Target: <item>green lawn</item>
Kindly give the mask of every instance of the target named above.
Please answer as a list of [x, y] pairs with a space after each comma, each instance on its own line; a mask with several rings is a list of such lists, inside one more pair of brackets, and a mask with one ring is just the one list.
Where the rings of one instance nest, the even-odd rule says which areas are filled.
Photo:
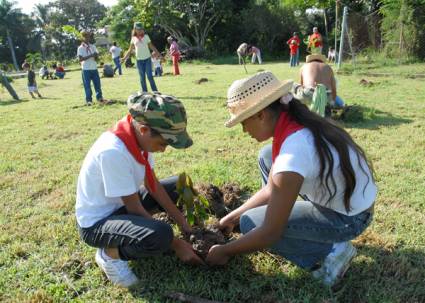
[[[18, 79], [13, 84], [23, 101], [15, 103], [4, 91], [0, 91], [0, 301], [35, 302], [91, 301], [106, 302], [167, 302], [165, 295], [170, 292], [180, 292], [212, 300], [231, 302], [425, 302], [425, 169], [425, 87], [423, 79], [389, 78], [370, 78], [375, 84], [367, 88], [358, 83], [364, 76], [339, 76], [339, 95], [349, 104], [357, 103], [370, 110], [369, 118], [362, 122], [345, 126], [374, 162], [379, 190], [373, 225], [354, 243], [359, 252], [339, 289], [332, 291], [320, 285], [308, 273], [281, 259], [264, 252], [234, 258], [224, 269], [194, 268], [181, 264], [174, 255], [145, 259], [131, 264], [141, 281], [141, 286], [133, 291], [117, 288], [108, 283], [94, 261], [95, 250], [81, 242], [77, 233], [74, 211], [76, 181], [83, 158], [95, 139], [126, 113], [125, 103], [128, 96], [140, 88], [136, 69], [125, 69], [122, 77], [102, 80], [104, 97], [117, 101], [114, 105], [85, 107], [80, 72], [67, 73], [65, 80], [37, 80], [43, 100], [32, 100], [26, 91], [26, 79]], [[256, 161], [260, 145], [242, 133], [240, 126], [229, 129], [222, 126], [228, 116], [225, 106], [226, 92], [232, 81], [247, 76], [239, 65], [183, 64], [181, 68], [183, 75], [179, 77], [166, 76], [156, 80], [160, 91], [180, 97], [187, 108], [190, 132], [196, 144], [186, 151], [170, 150], [156, 156], [156, 172], [161, 177], [185, 171], [197, 182], [209, 182], [218, 185], [234, 181], [253, 193], [260, 185]], [[259, 66], [248, 65], [248, 72], [253, 73], [261, 69], [273, 71], [280, 79], [298, 78], [298, 69], [289, 69], [287, 62]], [[408, 67], [392, 68], [394, 75], [406, 70], [421, 70], [421, 64]], [[199, 78], [207, 78], [208, 82], [194, 84]]]

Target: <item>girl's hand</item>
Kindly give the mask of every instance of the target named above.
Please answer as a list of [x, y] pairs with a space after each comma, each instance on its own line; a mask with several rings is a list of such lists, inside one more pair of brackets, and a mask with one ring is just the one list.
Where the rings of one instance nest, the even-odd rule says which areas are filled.
[[191, 245], [185, 241], [181, 239], [176, 239], [176, 237], [173, 241], [172, 246], [176, 254], [176, 255], [182, 262], [193, 265], [197, 265], [204, 264], [204, 263], [200, 258], [193, 250]]
[[223, 233], [227, 235], [231, 233], [236, 225], [236, 223], [234, 223], [234, 220], [229, 218], [228, 216], [224, 216], [219, 222], [219, 228]]
[[215, 245], [210, 248], [210, 249], [206, 259], [206, 262], [210, 265], [214, 266], [215, 265], [225, 265], [228, 261], [230, 258], [230, 256], [226, 255], [224, 251], [223, 250], [223, 245]]
[[188, 221], [184, 221], [180, 226], [179, 224], [179, 227], [181, 231], [182, 232], [186, 234], [191, 234], [193, 232], [192, 227], [186, 222]]

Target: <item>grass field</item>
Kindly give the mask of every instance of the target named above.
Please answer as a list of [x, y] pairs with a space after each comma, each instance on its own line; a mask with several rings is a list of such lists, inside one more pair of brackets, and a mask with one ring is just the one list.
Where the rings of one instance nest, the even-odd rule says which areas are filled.
[[[375, 220], [365, 233], [354, 242], [359, 252], [340, 287], [335, 292], [322, 286], [307, 273], [284, 260], [262, 252], [233, 258], [226, 267], [220, 269], [194, 268], [181, 264], [174, 255], [145, 259], [131, 264], [141, 281], [139, 288], [130, 291], [114, 287], [108, 283], [94, 261], [95, 250], [79, 240], [74, 213], [76, 179], [84, 156], [96, 138], [126, 113], [125, 103], [128, 96], [140, 88], [136, 69], [125, 69], [122, 77], [102, 80], [104, 96], [117, 102], [113, 105], [85, 107], [80, 72], [68, 73], [65, 80], [37, 80], [43, 100], [32, 100], [26, 91], [26, 79], [20, 79], [12, 83], [23, 101], [15, 103], [4, 90], [0, 92], [0, 302], [174, 302], [164, 296], [170, 292], [180, 292], [212, 300], [227, 302], [425, 302], [425, 101], [425, 87], [423, 79], [407, 79], [402, 77], [370, 78], [375, 84], [366, 87], [359, 84], [360, 76], [339, 76], [339, 95], [349, 104], [360, 104], [371, 113], [364, 122], [343, 125], [367, 152], [375, 167], [379, 192], [375, 210]], [[161, 177], [186, 171], [197, 182], [209, 182], [218, 185], [234, 181], [253, 193], [260, 185], [256, 161], [260, 145], [242, 133], [240, 126], [227, 130], [223, 125], [228, 116], [225, 106], [226, 91], [233, 80], [245, 77], [243, 67], [235, 65], [200, 64], [182, 64], [183, 75], [179, 77], [166, 76], [156, 80], [160, 91], [180, 97], [187, 108], [190, 132], [195, 143], [190, 149], [182, 151], [169, 149], [156, 157], [156, 172]], [[298, 69], [289, 69], [287, 62], [261, 65], [248, 65], [248, 72], [253, 73], [260, 69], [273, 71], [280, 79], [298, 78]], [[421, 70], [423, 65], [387, 68], [395, 74], [409, 70]], [[208, 82], [194, 84], [199, 78], [207, 78]]]

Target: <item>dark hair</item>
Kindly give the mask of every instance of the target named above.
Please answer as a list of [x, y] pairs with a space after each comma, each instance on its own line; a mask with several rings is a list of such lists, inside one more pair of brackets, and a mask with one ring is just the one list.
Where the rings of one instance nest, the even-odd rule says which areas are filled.
[[[350, 199], [354, 191], [356, 184], [356, 180], [355, 173], [350, 160], [349, 151], [350, 147], [356, 152], [359, 165], [361, 169], [368, 179], [368, 184], [370, 181], [367, 172], [361, 163], [361, 159], [364, 159], [369, 169], [371, 170], [372, 180], [374, 180], [374, 172], [372, 164], [368, 160], [364, 151], [351, 137], [344, 129], [335, 124], [332, 120], [324, 118], [310, 111], [307, 107], [297, 99], [293, 99], [288, 105], [282, 105], [278, 100], [271, 104], [266, 109], [278, 115], [282, 111], [286, 111], [298, 123], [309, 129], [313, 136], [315, 146], [320, 162], [320, 169], [319, 176], [322, 185], [325, 185], [330, 197], [327, 202], [334, 198], [336, 194], [336, 184], [332, 173], [334, 166], [334, 159], [330, 149], [329, 144], [335, 148], [340, 160], [340, 168], [343, 175], [345, 183], [344, 200], [344, 205], [347, 212], [350, 210]], [[334, 188], [332, 191], [330, 185]]]
[[114, 41], [113, 44], [115, 47], [117, 44], [117, 42]]

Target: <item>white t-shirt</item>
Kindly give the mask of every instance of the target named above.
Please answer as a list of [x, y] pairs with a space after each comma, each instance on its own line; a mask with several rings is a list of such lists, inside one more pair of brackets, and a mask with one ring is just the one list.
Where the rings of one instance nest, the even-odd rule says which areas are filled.
[[[78, 48], [77, 52], [77, 56], [85, 57], [91, 54], [96, 53], [97, 53], [97, 49], [95, 45], [91, 44], [86, 45], [88, 44], [82, 43]], [[93, 56], [87, 59], [88, 60], [81, 61], [81, 65], [83, 70], [96, 70], [97, 68], [97, 64]]]
[[111, 47], [109, 51], [111, 54], [113, 59], [120, 56], [120, 54], [122, 50], [121, 48], [114, 45], [114, 46]]
[[[362, 157], [360, 163], [367, 175], [361, 170], [355, 151], [350, 148], [350, 159], [356, 178], [356, 185], [352, 194], [350, 202], [351, 210], [347, 213], [344, 206], [344, 195], [345, 183], [343, 175], [339, 167], [340, 163], [338, 154], [333, 146], [330, 147], [334, 160], [334, 165], [333, 174], [336, 185], [336, 196], [328, 202], [329, 194], [325, 186], [320, 184], [319, 172], [320, 170], [320, 161], [314, 145], [314, 138], [310, 130], [305, 128], [294, 133], [287, 138], [282, 145], [279, 154], [276, 158], [273, 167], [273, 175], [287, 171], [295, 172], [305, 177], [299, 193], [310, 201], [334, 210], [345, 215], [353, 216], [369, 208], [375, 200], [377, 193], [377, 188], [372, 179], [370, 171], [364, 159]], [[328, 186], [333, 190], [332, 184]]]
[[154, 69], [159, 68], [161, 68], [161, 63], [159, 59], [151, 57], [153, 58], [151, 59]]
[[151, 54], [149, 48], [149, 44], [151, 41], [150, 37], [149, 37], [146, 33], [142, 39], [140, 39], [135, 36], [132, 37], [131, 42], [135, 46], [136, 54], [136, 59], [139, 60], [145, 60], [151, 57]]
[[[121, 197], [130, 195], [139, 191], [140, 186], [144, 184], [145, 172], [145, 166], [138, 163], [128, 151], [124, 143], [116, 136], [110, 132], [105, 132], [96, 141], [87, 154], [82, 165], [78, 179], [77, 186], [76, 209], [76, 215], [77, 221], [80, 227], [86, 228], [91, 226], [98, 221], [106, 217], [124, 205]], [[148, 160], [152, 168], [154, 167], [153, 155], [149, 153]]]

